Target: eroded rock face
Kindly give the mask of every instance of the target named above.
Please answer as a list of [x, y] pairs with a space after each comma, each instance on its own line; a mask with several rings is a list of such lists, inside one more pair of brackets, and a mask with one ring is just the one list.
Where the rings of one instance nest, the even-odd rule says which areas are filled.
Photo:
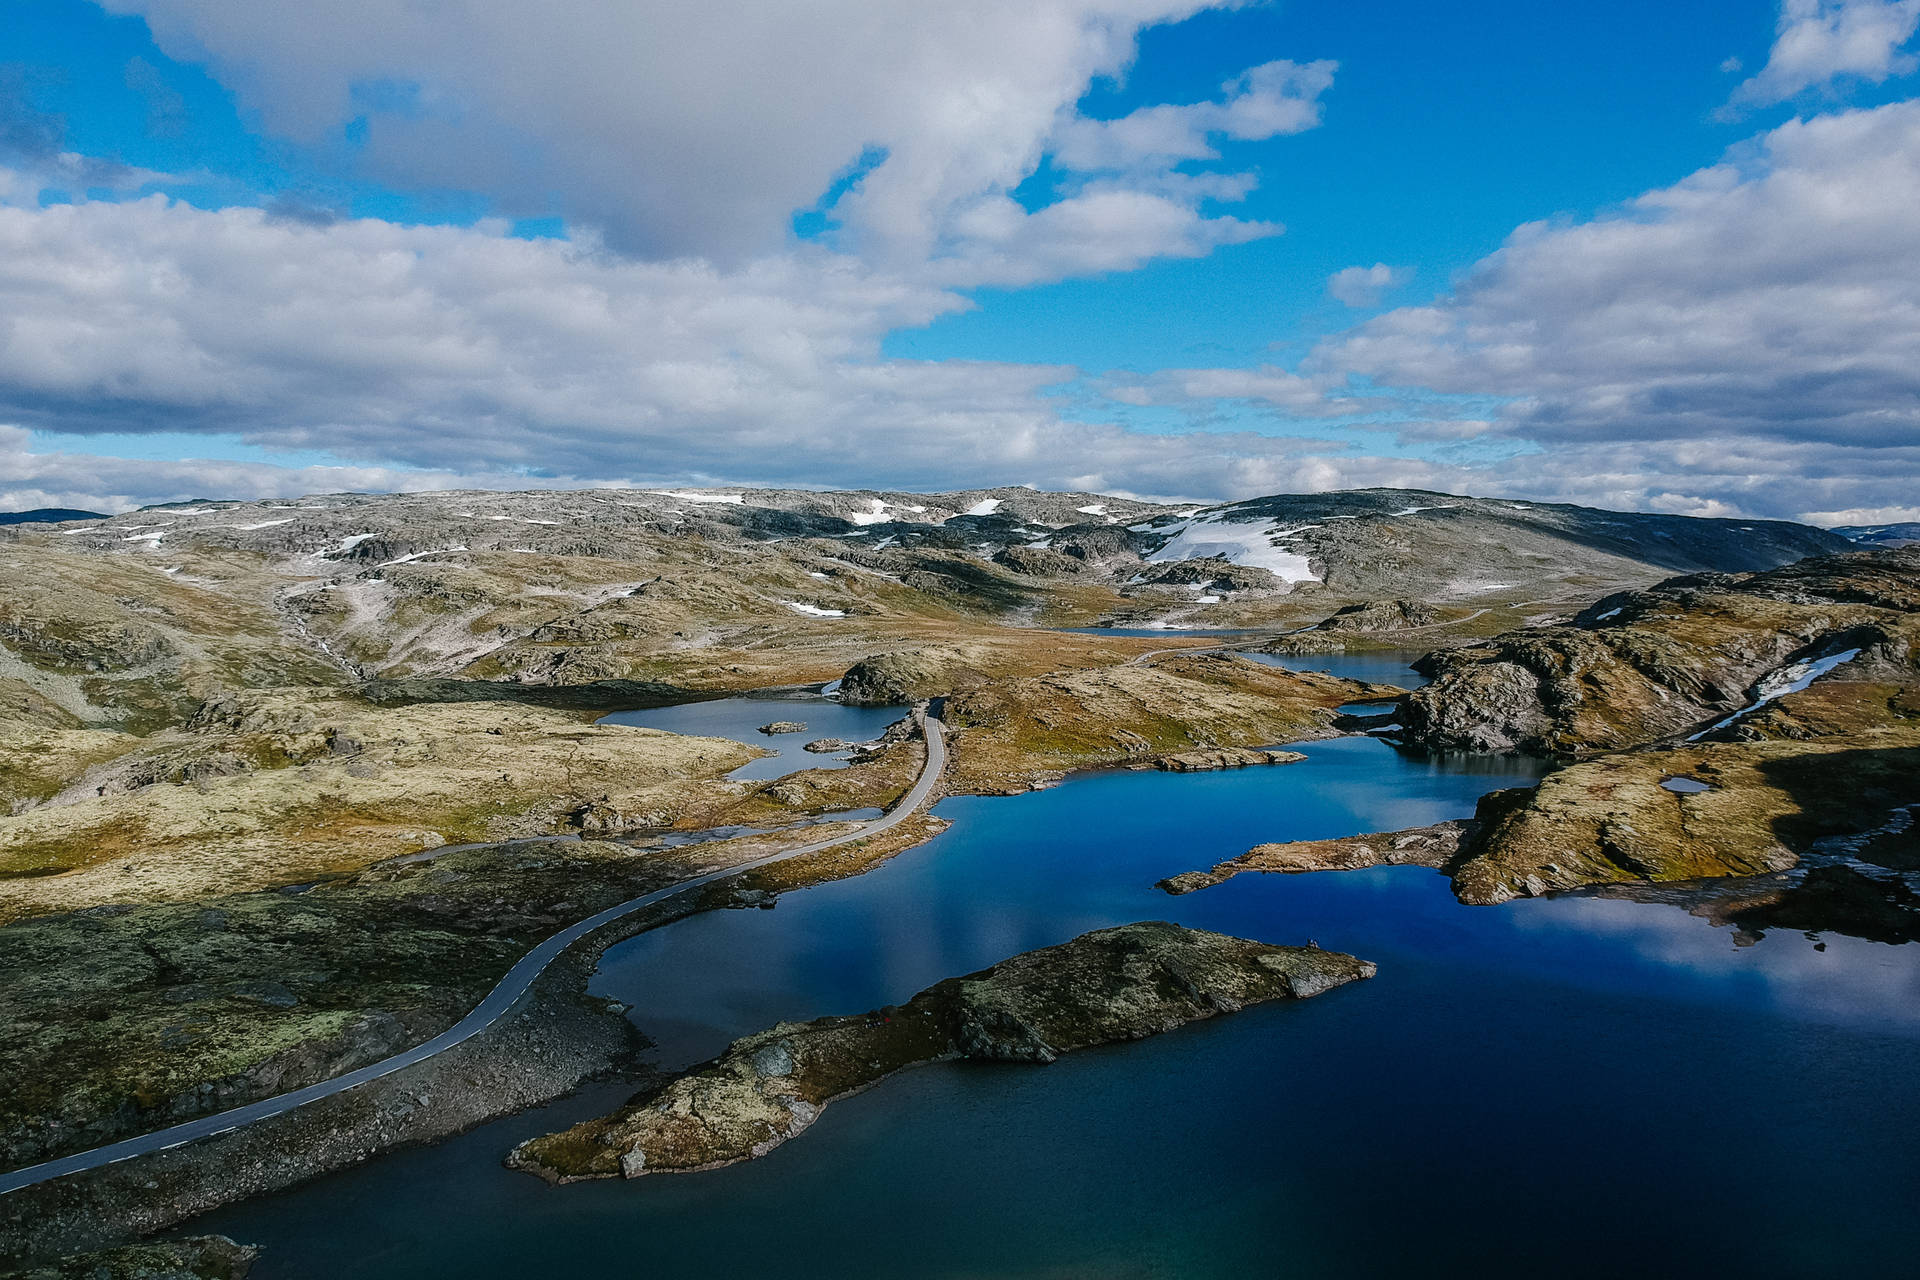
[[610, 1116], [523, 1143], [507, 1163], [557, 1181], [706, 1169], [759, 1156], [804, 1131], [830, 1102], [909, 1067], [953, 1057], [1045, 1064], [1074, 1049], [1157, 1034], [1190, 1022], [1275, 999], [1306, 998], [1375, 972], [1372, 963], [1311, 947], [1281, 947], [1153, 921], [1096, 931], [1059, 946], [1021, 954], [976, 974], [945, 980], [897, 1008], [803, 1024], [786, 1023], [735, 1042], [722, 1056]]
[[1427, 748], [1541, 752], [1571, 757], [1700, 735], [1738, 737], [1731, 720], [1791, 678], [1798, 666], [1847, 656], [1832, 678], [1874, 678], [1906, 683], [1916, 673], [1914, 650], [1920, 639], [1920, 551], [1908, 549], [1824, 557], [1749, 576], [1714, 574], [1672, 579], [1649, 590], [1611, 595], [1579, 614], [1569, 626], [1510, 632], [1486, 644], [1429, 654], [1418, 665], [1434, 682], [1408, 696], [1401, 714], [1409, 739]]

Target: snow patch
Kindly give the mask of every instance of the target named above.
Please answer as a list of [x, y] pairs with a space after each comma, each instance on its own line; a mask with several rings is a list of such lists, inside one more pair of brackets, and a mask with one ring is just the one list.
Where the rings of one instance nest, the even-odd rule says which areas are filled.
[[1436, 504], [1438, 505], [1416, 506], [1389, 513], [1391, 517], [1405, 516], [1431, 510], [1452, 509], [1459, 504]]
[[846, 616], [845, 611], [828, 609], [806, 603], [796, 602], [782, 602], [790, 609], [797, 613], [808, 616], [837, 618]]
[[1755, 702], [1708, 728], [1689, 736], [1688, 741], [1696, 741], [1731, 724], [1777, 698], [1806, 689], [1817, 679], [1858, 656], [1862, 650], [1856, 648], [1815, 659], [1804, 659], [1781, 668], [1762, 678], [1757, 687]]
[[1623, 608], [1617, 607], [1607, 611], [1593, 619], [1594, 623], [1604, 622], [1623, 613]]
[[985, 499], [966, 510], [963, 514], [973, 516], [981, 516], [990, 515], [996, 512], [1002, 504], [1002, 500], [995, 498]]
[[340, 554], [350, 551], [361, 543], [379, 535], [370, 531], [347, 536], [335, 547], [334, 554]]
[[1096, 515], [1104, 515], [1108, 513], [1105, 504], [1096, 503], [1076, 508], [1076, 511], [1083, 514]]
[[233, 526], [235, 530], [248, 531], [292, 523], [292, 518], [281, 518], [248, 525]]
[[457, 546], [448, 548], [414, 553], [381, 563], [377, 568], [413, 562], [431, 556], [464, 552], [469, 549], [464, 546]]
[[122, 538], [126, 542], [149, 542], [156, 547], [166, 535], [164, 531], [156, 531], [148, 533], [141, 533]]
[[888, 513], [888, 504], [882, 500], [872, 499], [869, 511], [849, 514], [846, 518], [854, 524], [864, 526], [888, 521], [892, 518]]
[[822, 580], [830, 580], [830, 576], [826, 573], [817, 571], [811, 571], [808, 576]]
[[1223, 556], [1235, 564], [1266, 569], [1288, 583], [1321, 581], [1312, 571], [1307, 557], [1275, 547], [1272, 540], [1276, 535], [1273, 520], [1231, 524], [1217, 518], [1192, 519], [1173, 528], [1173, 538], [1148, 559], [1156, 563]]
[[661, 496], [695, 503], [744, 505], [744, 496], [739, 494], [709, 494], [681, 491], [662, 491]]

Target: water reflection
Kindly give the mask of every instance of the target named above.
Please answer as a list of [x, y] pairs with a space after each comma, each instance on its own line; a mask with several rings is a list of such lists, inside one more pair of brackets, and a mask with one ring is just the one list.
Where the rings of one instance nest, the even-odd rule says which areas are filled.
[[[1262, 1008], [1141, 1043], [1076, 1054], [1046, 1068], [945, 1066], [912, 1073], [833, 1107], [807, 1135], [762, 1160], [705, 1175], [552, 1189], [497, 1164], [510, 1142], [610, 1104], [608, 1097], [486, 1127], [437, 1147], [413, 1149], [193, 1224], [267, 1246], [258, 1279], [572, 1274], [871, 1276], [1534, 1276], [1549, 1256], [1556, 1276], [1615, 1277], [1658, 1256], [1662, 1274], [1725, 1269], [1773, 1274], [1908, 1275], [1920, 1235], [1910, 1202], [1920, 1179], [1919, 949], [1832, 940], [1824, 953], [1793, 937], [1736, 950], [1729, 933], [1676, 907], [1584, 897], [1464, 908], [1439, 874], [1415, 868], [1237, 879], [1176, 899], [1150, 888], [1162, 876], [1224, 860], [1263, 840], [1328, 837], [1461, 817], [1485, 789], [1526, 779], [1528, 761], [1407, 755], [1369, 738], [1307, 744], [1304, 764], [1217, 774], [1101, 773], [1023, 797], [943, 801], [951, 831], [863, 876], [788, 895], [775, 910], [708, 912], [609, 950], [594, 989], [628, 1001], [669, 1062], [693, 1059], [770, 1022], [895, 1002], [939, 979], [1115, 921], [1157, 918], [1280, 942], [1315, 941], [1378, 961], [1379, 977], [1298, 1006]], [[1595, 1206], [1616, 1205], [1631, 1187], [1630, 1216], [1596, 1231]], [[1439, 1185], [1472, 1186], [1473, 1205], [1433, 1191]], [[1475, 1206], [1501, 1205], [1497, 1231]]]

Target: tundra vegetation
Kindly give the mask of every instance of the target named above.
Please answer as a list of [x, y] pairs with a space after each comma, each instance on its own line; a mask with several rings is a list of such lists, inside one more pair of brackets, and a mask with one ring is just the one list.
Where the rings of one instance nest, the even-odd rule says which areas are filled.
[[[752, 781], [730, 776], [764, 746], [601, 723], [606, 711], [836, 680], [846, 702], [901, 707], [931, 698], [951, 732], [950, 791], [1011, 794], [1095, 767], [1218, 768], [1289, 761], [1276, 745], [1358, 729], [1340, 706], [1402, 691], [1256, 664], [1221, 648], [1262, 643], [1299, 652], [1421, 646], [1434, 683], [1398, 703], [1404, 737], [1429, 749], [1538, 750], [1570, 761], [1535, 792], [1497, 796], [1456, 832], [1362, 853], [1260, 853], [1218, 870], [1426, 859], [1474, 902], [1589, 885], [1807, 873], [1824, 841], [1846, 840], [1892, 867], [1908, 850], [1916, 736], [1916, 551], [1842, 555], [1844, 539], [1797, 525], [1648, 516], [1390, 490], [1277, 497], [1207, 508], [1002, 488], [950, 494], [753, 491], [323, 495], [282, 503], [193, 502], [92, 519], [0, 526], [0, 1074], [0, 1150], [16, 1166], [301, 1086], [422, 1041], [454, 1021], [537, 940], [641, 891], [820, 838], [848, 811], [888, 805], [910, 789], [927, 756], [904, 722], [839, 767]], [[770, 868], [702, 898], [710, 906], [860, 871], [941, 827], [924, 815], [874, 841]], [[1781, 922], [1855, 894], [1825, 874], [1739, 908]], [[1153, 938], [1146, 951], [1195, 957], [1257, 944]], [[965, 1001], [944, 983], [923, 1021], [951, 1030]], [[1684, 775], [1709, 789], [1682, 795], [1661, 784]], [[1183, 628], [1249, 629], [1223, 640]]]

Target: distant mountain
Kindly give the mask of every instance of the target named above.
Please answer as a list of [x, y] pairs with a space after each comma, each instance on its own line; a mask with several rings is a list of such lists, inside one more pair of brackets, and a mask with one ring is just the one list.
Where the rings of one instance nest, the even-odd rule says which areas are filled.
[[42, 508], [16, 512], [0, 512], [0, 525], [35, 523], [52, 523], [78, 520], [101, 519], [107, 518], [103, 513], [74, 509], [52, 508]]
[[1920, 522], [1904, 522], [1869, 526], [1841, 526], [1831, 531], [1859, 545], [1871, 547], [1898, 547], [1910, 545], [1920, 545]]

